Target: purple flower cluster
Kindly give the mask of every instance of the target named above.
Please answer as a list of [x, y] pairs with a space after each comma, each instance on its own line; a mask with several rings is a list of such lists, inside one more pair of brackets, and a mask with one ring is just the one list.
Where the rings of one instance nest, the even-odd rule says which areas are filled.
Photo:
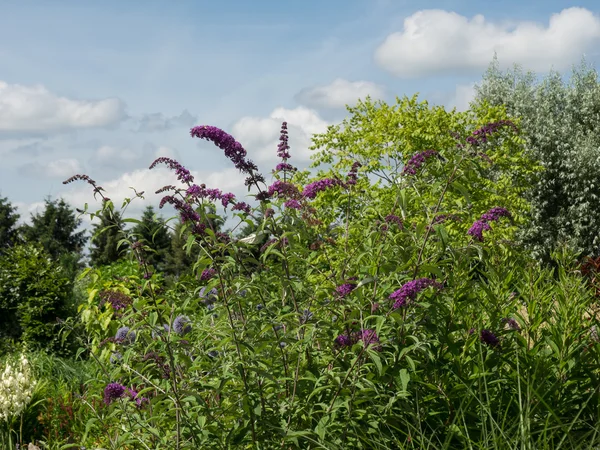
[[279, 248], [280, 248], [289, 244], [289, 240], [285, 237], [280, 239], [278, 238], [273, 238], [269, 240], [261, 247], [260, 252], [263, 253], [270, 247], [274, 245]]
[[164, 157], [159, 157], [151, 164], [149, 168], [152, 169], [159, 164], [163, 163], [167, 165], [171, 170], [175, 170], [178, 179], [182, 182], [188, 184], [193, 183], [194, 179], [189, 170], [176, 161], [170, 158]]
[[305, 186], [302, 194], [305, 198], [314, 199], [318, 193], [332, 187], [337, 186], [341, 184], [339, 180], [326, 178], [324, 179], [318, 180], [309, 184]]
[[427, 278], [421, 278], [405, 283], [402, 287], [391, 294], [389, 298], [394, 301], [392, 308], [395, 309], [406, 306], [410, 301], [414, 301], [419, 293], [425, 289], [431, 286], [435, 287], [437, 289], [441, 289], [442, 285], [434, 280]]
[[206, 281], [210, 279], [216, 274], [216, 270], [213, 268], [209, 268], [202, 271], [200, 278], [201, 281]]
[[385, 221], [388, 223], [395, 223], [401, 230], [403, 227], [403, 223], [401, 219], [397, 216], [393, 214], [390, 214], [385, 217]]
[[131, 299], [128, 295], [117, 291], [108, 290], [104, 290], [99, 292], [99, 296], [101, 300], [100, 307], [104, 305], [105, 303], [109, 303], [113, 309], [113, 310], [118, 311], [124, 309], [133, 303]]
[[287, 208], [296, 209], [298, 210], [302, 208], [300, 201], [294, 199], [290, 199], [285, 202], [284, 205]]
[[474, 146], [477, 146], [483, 143], [487, 143], [488, 137], [496, 132], [501, 128], [507, 126], [511, 127], [516, 134], [519, 131], [516, 125], [512, 121], [508, 120], [501, 120], [501, 121], [490, 123], [473, 132], [471, 136], [467, 137], [466, 142]]
[[431, 150], [426, 150], [418, 153], [412, 156], [411, 158], [405, 166], [402, 173], [404, 174], [415, 175], [417, 171], [424, 163], [429, 157], [440, 155], [436, 150], [430, 149]]
[[483, 231], [492, 230], [488, 222], [498, 221], [502, 217], [511, 217], [510, 212], [504, 208], [500, 207], [494, 207], [487, 212], [483, 214], [479, 220], [475, 221], [469, 230], [468, 230], [467, 234], [472, 236], [479, 241], [483, 243]]
[[521, 328], [517, 321], [513, 318], [503, 318], [502, 317], [501, 322], [506, 324], [510, 330], [520, 331], [522, 329]]
[[495, 347], [499, 345], [500, 343], [499, 339], [498, 338], [492, 331], [485, 329], [483, 329], [480, 334], [480, 338], [481, 342], [491, 347]]
[[291, 157], [288, 151], [290, 148], [288, 142], [287, 122], [285, 121], [281, 125], [280, 142], [278, 148], [277, 154], [279, 158], [283, 159], [284, 161], [291, 158]]
[[129, 327], [125, 326], [118, 329], [115, 335], [115, 342], [123, 344], [132, 344], [134, 341], [135, 343], [136, 335], [135, 331], [131, 331]]
[[173, 330], [178, 334], [182, 336], [192, 331], [192, 328], [190, 324], [190, 318], [184, 315], [178, 315], [173, 322]]
[[352, 166], [350, 171], [347, 176], [346, 183], [346, 185], [355, 185], [357, 182], [358, 177], [357, 174], [358, 169], [363, 165], [357, 161], [355, 161]]
[[203, 184], [199, 186], [195, 184], [189, 187], [186, 191], [186, 194], [190, 197], [194, 199], [201, 198], [206, 198], [211, 201], [215, 201], [220, 200], [225, 209], [231, 203], [235, 203], [235, 197], [233, 193], [223, 193], [219, 188], [212, 189], [208, 188]]
[[362, 340], [365, 346], [373, 345], [373, 350], [379, 351], [383, 348], [379, 344], [380, 340], [375, 330], [371, 329], [362, 329], [359, 331], [354, 331], [349, 334], [342, 334], [335, 338], [334, 342], [334, 346], [340, 348], [349, 347]]
[[138, 407], [141, 407], [142, 403], [149, 400], [148, 399], [139, 397], [137, 391], [126, 387], [119, 383], [109, 383], [104, 390], [104, 404], [109, 405], [115, 400], [125, 397], [127, 393], [131, 399], [131, 400], [135, 401]]
[[118, 383], [109, 383], [104, 390], [104, 404], [109, 405], [115, 400], [123, 397], [126, 391], [126, 387]]
[[270, 197], [277, 195], [278, 197], [291, 198], [295, 198], [299, 196], [299, 192], [297, 187], [293, 184], [289, 182], [277, 180], [268, 188], [268, 193]]
[[336, 287], [336, 292], [338, 296], [342, 298], [350, 294], [357, 286], [355, 283], [346, 283]]
[[243, 146], [230, 135], [217, 127], [204, 125], [193, 127], [190, 131], [191, 136], [211, 141], [218, 147], [224, 151], [225, 156], [233, 162], [236, 168], [245, 173], [251, 174], [257, 170], [257, 166], [250, 161], [245, 159], [247, 153]]
[[460, 217], [456, 215], [452, 214], [438, 214], [440, 215], [436, 215], [432, 223], [435, 225], [435, 224], [439, 224], [447, 221], [448, 220], [456, 221], [460, 221]]

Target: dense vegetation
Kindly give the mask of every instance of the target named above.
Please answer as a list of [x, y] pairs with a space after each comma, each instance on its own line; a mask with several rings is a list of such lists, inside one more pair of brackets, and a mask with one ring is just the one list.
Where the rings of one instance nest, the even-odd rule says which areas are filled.
[[[91, 249], [91, 267], [79, 269], [84, 236], [76, 231], [79, 223], [66, 203], [46, 201], [46, 210], [20, 231], [11, 202], [0, 198], [0, 297], [7, 364], [0, 387], [0, 413], [5, 422], [4, 445], [35, 440], [45, 448], [175, 449], [200, 448], [372, 448], [589, 448], [600, 445], [598, 297], [600, 291], [593, 165], [587, 161], [597, 149], [597, 73], [582, 66], [565, 85], [555, 73], [537, 86], [534, 77], [517, 71], [501, 74], [492, 63], [468, 112], [449, 111], [406, 96], [392, 105], [366, 100], [349, 109], [348, 119], [313, 138], [313, 170], [296, 170], [284, 122], [277, 154], [281, 160], [268, 182], [234, 137], [211, 125], [192, 128], [192, 137], [212, 141], [236, 167], [255, 196], [254, 207], [193, 177], [185, 167], [170, 158], [158, 158], [150, 167], [165, 164], [173, 171], [174, 185], [165, 187], [160, 207], [170, 203], [178, 211], [178, 221], [170, 226], [149, 207], [140, 220], [125, 218], [88, 175], [76, 175], [65, 182], [85, 183], [102, 198]], [[223, 232], [225, 214], [232, 219], [235, 227]]]

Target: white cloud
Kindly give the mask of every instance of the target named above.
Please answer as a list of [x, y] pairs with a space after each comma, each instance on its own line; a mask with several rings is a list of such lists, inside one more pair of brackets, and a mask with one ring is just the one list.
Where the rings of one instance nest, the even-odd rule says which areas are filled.
[[453, 96], [451, 100], [447, 105], [451, 108], [455, 107], [459, 111], [467, 111], [470, 107], [470, 103], [475, 97], [476, 93], [475, 86], [475, 82], [467, 85], [457, 85]]
[[177, 127], [192, 127], [197, 120], [197, 117], [192, 115], [189, 111], [185, 110], [178, 116], [168, 117], [161, 113], [154, 113], [143, 115], [139, 120], [137, 131], [143, 132], [164, 131]]
[[26, 164], [20, 167], [19, 170], [22, 174], [38, 178], [40, 177], [47, 178], [61, 178], [65, 179], [83, 171], [82, 167], [78, 160], [71, 158], [66, 158], [64, 159], [58, 159], [45, 163], [39, 162]]
[[[247, 149], [249, 159], [265, 162], [277, 161], [277, 148], [279, 141], [281, 125], [284, 120], [288, 122], [288, 131], [291, 159], [290, 163], [307, 162], [310, 158], [311, 152], [307, 149], [311, 144], [312, 134], [325, 132], [329, 124], [319, 116], [316, 111], [303, 107], [292, 109], [280, 108], [275, 109], [268, 118], [254, 117], [245, 117], [236, 122], [233, 127], [233, 134], [240, 143]], [[259, 166], [259, 170], [263, 173], [268, 173], [264, 168]]]
[[124, 164], [128, 164], [136, 162], [141, 158], [141, 154], [133, 150], [126, 148], [121, 148], [105, 145], [98, 148], [94, 153], [92, 158], [92, 162], [105, 167], [122, 168]]
[[125, 106], [120, 100], [113, 98], [95, 101], [70, 99], [53, 94], [42, 85], [28, 86], [10, 84], [0, 81], [0, 131], [28, 133], [53, 132], [74, 129], [105, 127], [117, 124], [126, 117]]
[[385, 91], [384, 87], [372, 82], [366, 81], [357, 81], [353, 82], [338, 78], [328, 85], [319, 85], [303, 89], [296, 95], [296, 99], [299, 103], [316, 108], [344, 108], [347, 104], [351, 106], [355, 105], [358, 99], [365, 99], [368, 95], [373, 99], [382, 99], [385, 95]]
[[483, 15], [477, 15], [470, 19], [457, 13], [440, 10], [421, 10], [404, 19], [404, 30], [390, 34], [375, 52], [375, 61], [383, 68], [397, 76], [406, 78], [446, 72], [455, 72], [484, 69], [491, 61], [496, 51], [500, 63], [507, 66], [517, 63], [535, 71], [548, 71], [551, 67], [561, 70], [580, 60], [583, 53], [598, 46], [600, 42], [600, 18], [585, 8], [571, 7], [551, 16], [547, 26], [535, 22], [494, 23], [485, 19]]

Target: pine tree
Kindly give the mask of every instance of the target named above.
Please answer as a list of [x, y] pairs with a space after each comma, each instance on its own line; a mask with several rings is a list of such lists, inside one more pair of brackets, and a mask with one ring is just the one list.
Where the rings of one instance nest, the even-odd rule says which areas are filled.
[[141, 221], [132, 229], [132, 233], [135, 240], [141, 242], [152, 250], [146, 252], [145, 257], [146, 262], [152, 265], [157, 270], [163, 270], [165, 267], [167, 255], [171, 249], [171, 236], [163, 218], [161, 217], [156, 217], [153, 206], [147, 206], [142, 216]]
[[45, 201], [44, 212], [32, 214], [31, 225], [24, 225], [21, 229], [22, 235], [26, 242], [40, 244], [53, 260], [59, 262], [73, 279], [81, 265], [80, 261], [83, 255], [83, 249], [88, 239], [85, 235], [86, 231], [75, 231], [80, 227], [82, 220], [77, 218], [73, 209], [62, 199], [52, 201], [48, 197]]
[[99, 217], [101, 223], [93, 225], [90, 255], [90, 264], [94, 267], [109, 265], [125, 256], [126, 252], [126, 247], [117, 245], [124, 236], [123, 232], [124, 226], [120, 213], [115, 211], [112, 206], [106, 206], [103, 210]]

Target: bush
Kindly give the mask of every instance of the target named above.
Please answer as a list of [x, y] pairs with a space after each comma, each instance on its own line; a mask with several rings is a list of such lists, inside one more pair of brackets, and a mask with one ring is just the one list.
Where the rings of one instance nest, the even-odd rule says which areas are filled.
[[[220, 129], [205, 126], [192, 129], [193, 136], [213, 141], [246, 177], [246, 184], [255, 188], [260, 205], [253, 209], [220, 190], [196, 184], [189, 171], [172, 159], [160, 158], [150, 167], [164, 163], [174, 170], [183, 187], [172, 187], [160, 204], [173, 204], [193, 237], [187, 244], [188, 252], [200, 251], [195, 267], [196, 284], [165, 289], [162, 277], [148, 272], [143, 246], [129, 242], [139, 266], [127, 266], [128, 273], [110, 280], [103, 268], [89, 271], [89, 301], [81, 307], [82, 331], [99, 371], [83, 398], [92, 406], [94, 434], [105, 437], [99, 444], [109, 448], [373, 448], [550, 448], [598, 445], [598, 344], [589, 328], [599, 320], [593, 314], [594, 296], [575, 268], [573, 255], [566, 250], [554, 254], [558, 270], [542, 268], [513, 242], [518, 226], [526, 222], [528, 204], [521, 198], [537, 168], [525, 155], [516, 128], [501, 109], [484, 106], [468, 114], [450, 113], [405, 98], [394, 108], [367, 102], [356, 107], [349, 122], [315, 138], [316, 162], [332, 165], [311, 179], [309, 172], [298, 173], [288, 162], [287, 127], [283, 125], [275, 181], [268, 187], [240, 144]], [[213, 228], [203, 205], [217, 200], [243, 223], [264, 217], [255, 233], [238, 240]], [[87, 176], [76, 176], [89, 183], [102, 192]]]

